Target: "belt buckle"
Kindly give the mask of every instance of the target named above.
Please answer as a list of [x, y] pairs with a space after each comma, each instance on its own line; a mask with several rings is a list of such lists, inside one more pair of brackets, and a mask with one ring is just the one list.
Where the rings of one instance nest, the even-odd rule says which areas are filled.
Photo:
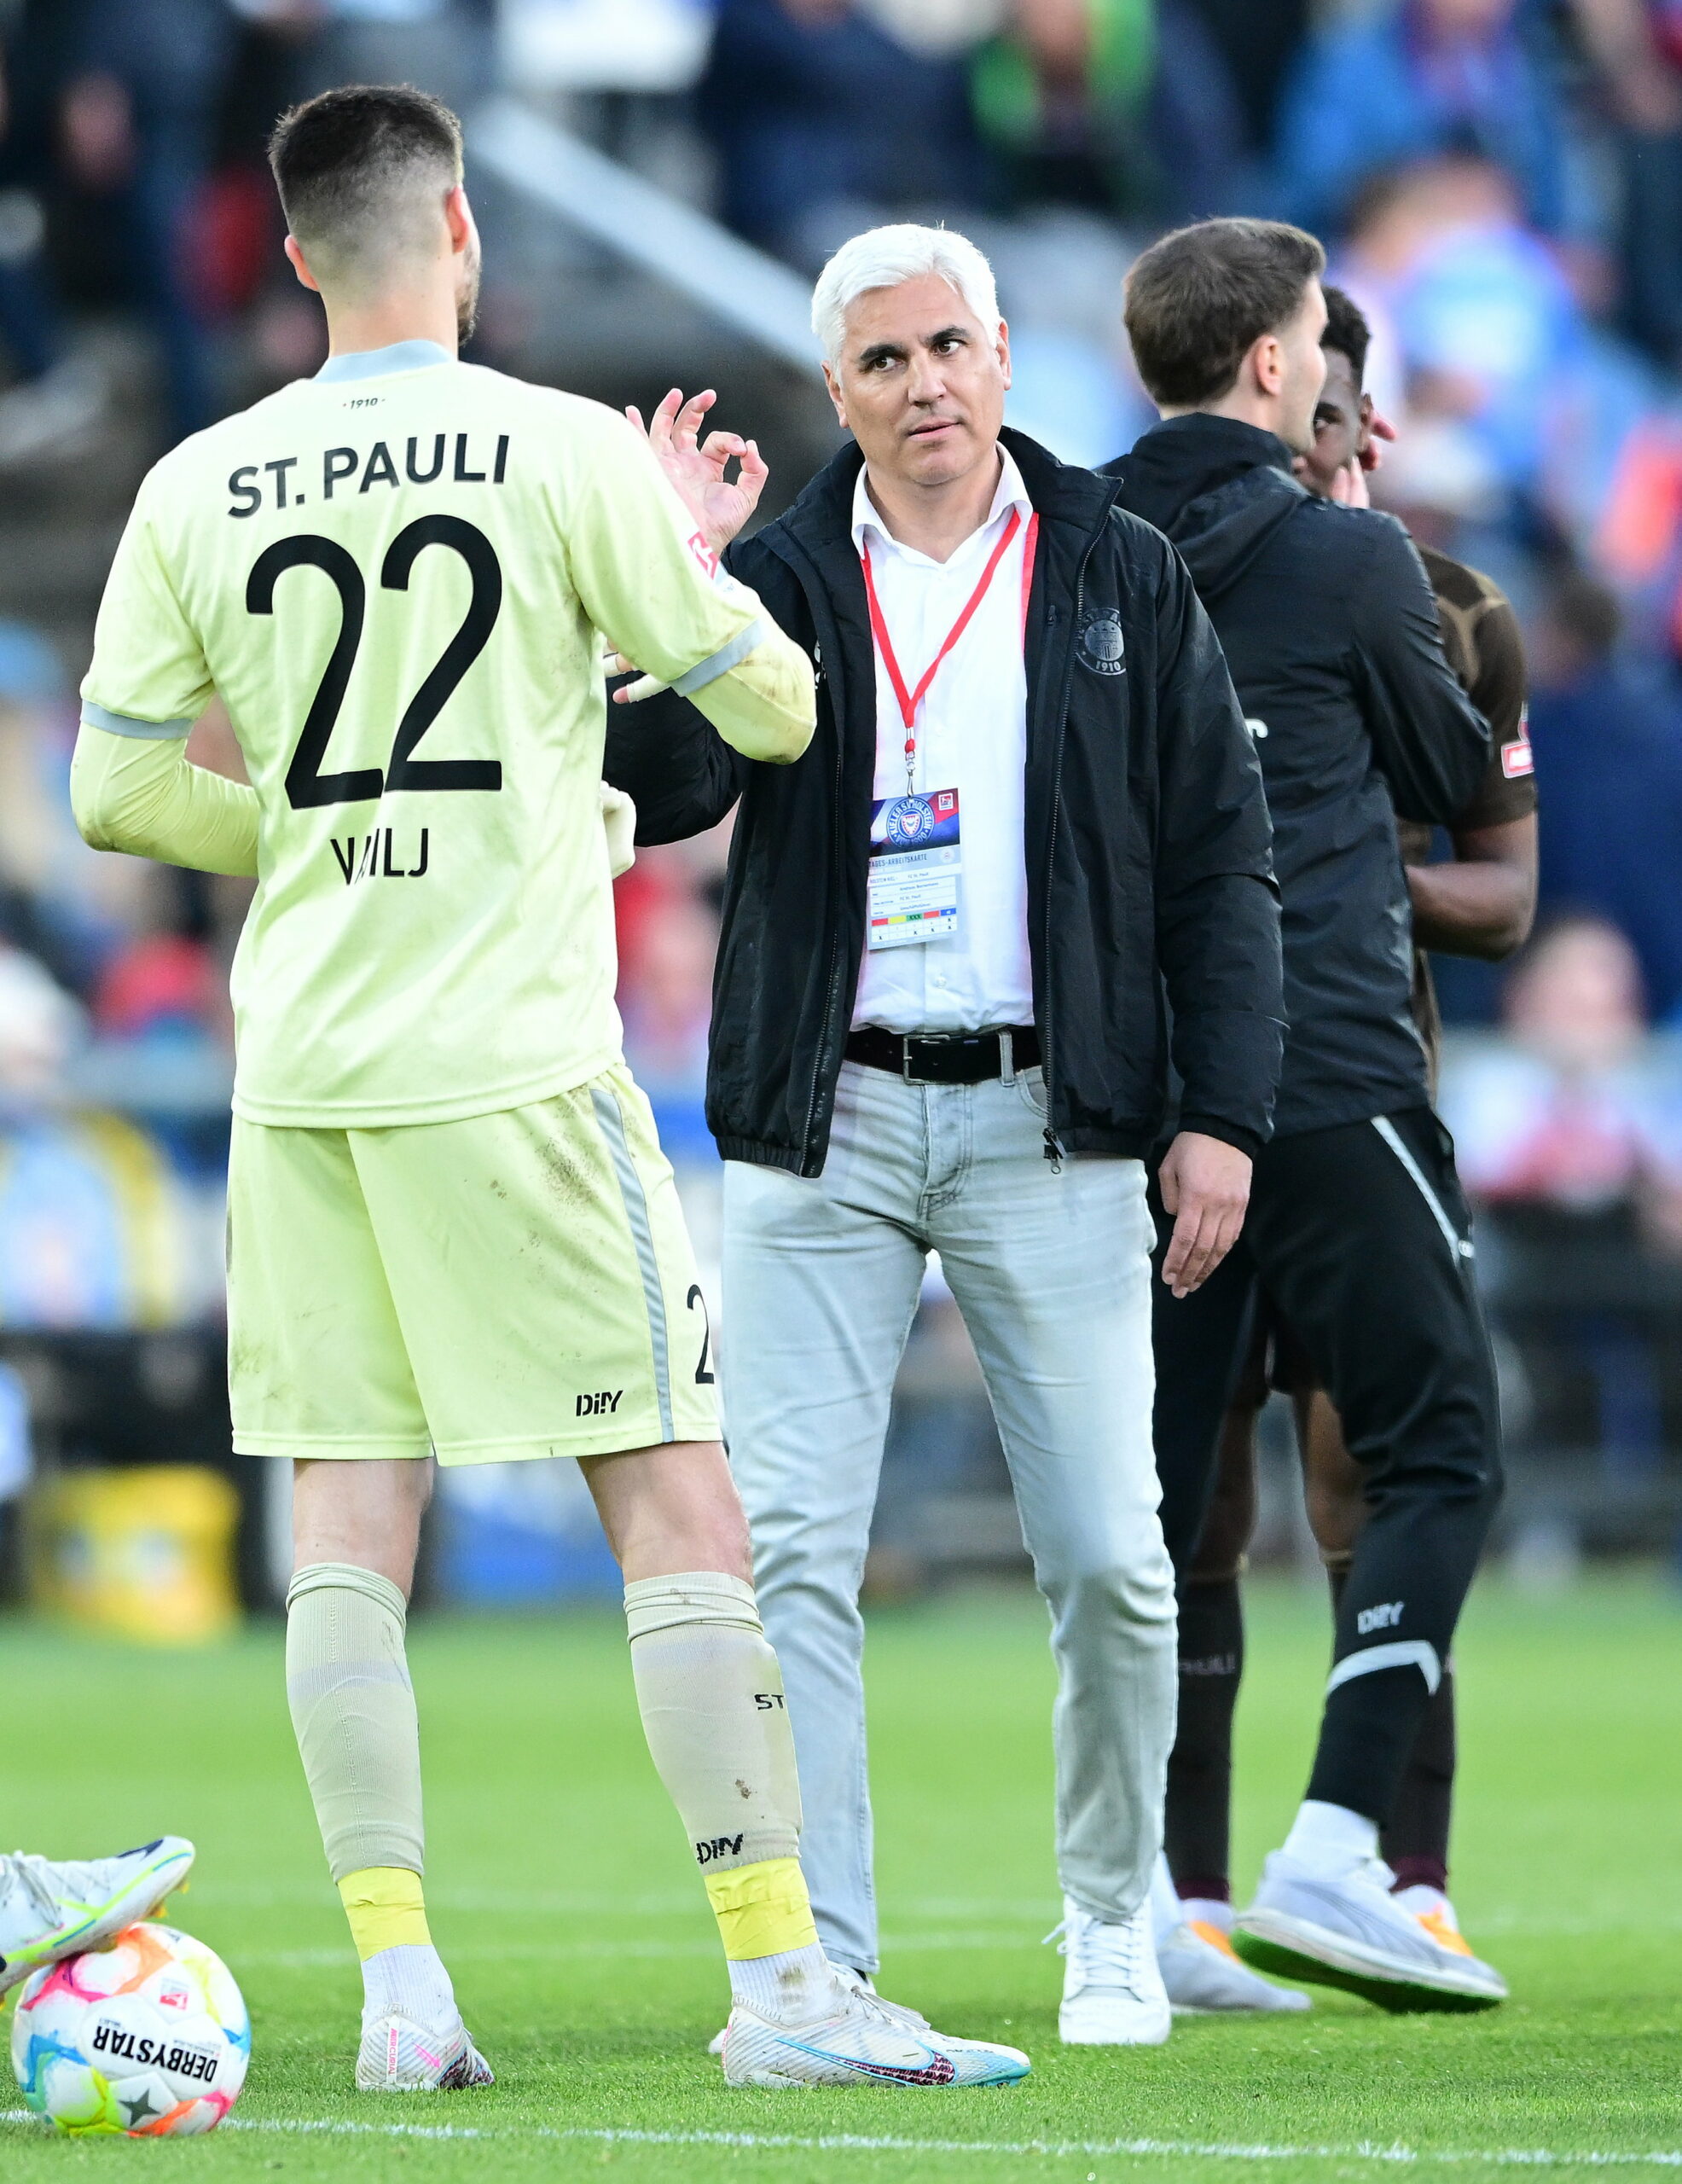
[[911, 1050], [913, 1043], [911, 1035], [900, 1035], [902, 1071], [902, 1081], [908, 1084], [917, 1081], [913, 1077]]

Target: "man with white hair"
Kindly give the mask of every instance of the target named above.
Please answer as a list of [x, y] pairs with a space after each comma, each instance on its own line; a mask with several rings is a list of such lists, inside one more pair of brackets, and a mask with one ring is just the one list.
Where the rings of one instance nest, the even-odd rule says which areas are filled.
[[1146, 1908], [1174, 1713], [1174, 1609], [1151, 1442], [1150, 1247], [1143, 1161], [1163, 1117], [1169, 1059], [1185, 1087], [1166, 1186], [1178, 1223], [1164, 1273], [1177, 1294], [1197, 1288], [1239, 1233], [1252, 1155], [1267, 1135], [1281, 1042], [1278, 916], [1260, 775], [1219, 648], [1179, 559], [1155, 531], [1115, 510], [1113, 488], [1000, 426], [1011, 356], [986, 259], [954, 233], [895, 225], [854, 238], [825, 269], [813, 306], [836, 413], [853, 438], [783, 518], [734, 545], [765, 474], [751, 443], [697, 431], [711, 398], [670, 396], [653, 421], [655, 448], [708, 522], [709, 541], [818, 666], [818, 730], [805, 756], [780, 770], [740, 759], [680, 697], [634, 684], [610, 726], [607, 775], [638, 802], [641, 840], [677, 839], [714, 825], [738, 803], [716, 983], [707, 1109], [726, 1166], [723, 1284], [733, 1339], [723, 1388], [734, 1470], [755, 1535], [757, 1595], [783, 1657], [808, 1821], [803, 1843], [820, 1935], [832, 1960], [862, 1985], [878, 1966], [857, 1603], [895, 1374], [931, 1252], [937, 1252], [986, 1374], [1030, 1553], [1052, 1613], [1066, 2042], [1155, 2045], [1170, 2028]]

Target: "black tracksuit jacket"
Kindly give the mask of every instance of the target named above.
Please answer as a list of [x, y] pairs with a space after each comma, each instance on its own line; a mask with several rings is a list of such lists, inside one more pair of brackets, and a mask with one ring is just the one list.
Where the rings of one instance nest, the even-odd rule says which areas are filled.
[[[1290, 1025], [1274, 1138], [1257, 1159], [1244, 1234], [1209, 1281], [1184, 1300], [1152, 1284], [1157, 1390], [1153, 1430], [1165, 1536], [1183, 1576], [1195, 1552], [1213, 1479], [1221, 1424], [1249, 1343], [1258, 1289], [1291, 1329], [1337, 1409], [1349, 1449], [1362, 1466], [1369, 1508], [1337, 1612], [1336, 1662], [1376, 1646], [1419, 1641], [1442, 1664], [1499, 1494], [1499, 1417], [1494, 1375], [1471, 1272], [1470, 1223], [1447, 1133], [1429, 1111], [1424, 1055], [1411, 1012], [1411, 917], [1395, 817], [1447, 822], [1485, 776], [1489, 737], [1444, 659], [1433, 595], [1412, 543], [1390, 517], [1314, 499], [1295, 481], [1284, 443], [1250, 425], [1198, 415], [1165, 422], [1114, 466], [1125, 504], [1164, 528], [1180, 549], [1221, 640], [1260, 756], [1274, 822]], [[1330, 1691], [1308, 1796], [1384, 1821], [1391, 1810], [1432, 1684], [1412, 1665], [1348, 1675]]]
[[[1268, 1134], [1282, 1040], [1279, 915], [1261, 774], [1213, 631], [1180, 561], [1157, 531], [1115, 508], [1116, 486], [1005, 433], [1041, 522], [1025, 639], [1028, 689], [1025, 838], [1035, 1012], [1048, 1094], [1048, 1148], [1145, 1158], [1162, 1124], [1169, 1054], [1165, 986], [1184, 1124], [1253, 1152]], [[707, 1118], [724, 1158], [821, 1174], [866, 938], [866, 880], [878, 727], [873, 646], [850, 511], [861, 453], [849, 443], [783, 516], [729, 549], [725, 561], [818, 665], [817, 729], [809, 751], [791, 767], [748, 761], [728, 747], [693, 706], [670, 694], [610, 711], [606, 776], [636, 800], [640, 843], [682, 839], [716, 825], [740, 799], [726, 885], [710, 1052]]]
[[1181, 553], [1217, 633], [1256, 745], [1274, 828], [1274, 861], [1282, 903], [1287, 1044], [1273, 1128], [1279, 1137], [1427, 1105], [1426, 1062], [1411, 1006], [1413, 966], [1410, 899], [1396, 842], [1395, 818], [1448, 823], [1482, 784], [1489, 760], [1488, 731], [1445, 659], [1432, 590], [1410, 538], [1391, 516], [1317, 499], [1292, 477], [1289, 450], [1269, 432], [1202, 413], [1164, 421], [1102, 473], [1118, 483], [1120, 504], [1163, 530]]

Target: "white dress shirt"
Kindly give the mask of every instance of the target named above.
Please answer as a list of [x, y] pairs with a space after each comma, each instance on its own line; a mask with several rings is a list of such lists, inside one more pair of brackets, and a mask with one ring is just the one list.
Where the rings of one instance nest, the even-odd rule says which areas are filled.
[[[916, 791], [959, 790], [961, 857], [959, 931], [928, 942], [865, 952], [852, 1022], [903, 1033], [954, 1033], [1034, 1023], [1024, 838], [1027, 693], [1023, 640], [1024, 557], [1032, 508], [1016, 463], [1003, 448], [1001, 473], [987, 520], [943, 563], [893, 540], [870, 499], [861, 468], [854, 496], [852, 538], [861, 555], [867, 541], [876, 594], [905, 685], [914, 689], [963, 611], [1015, 508], [1022, 523], [961, 638], [942, 662], [917, 714]], [[879, 646], [876, 652], [877, 759], [873, 797], [878, 800], [902, 795], [907, 788], [904, 721]]]

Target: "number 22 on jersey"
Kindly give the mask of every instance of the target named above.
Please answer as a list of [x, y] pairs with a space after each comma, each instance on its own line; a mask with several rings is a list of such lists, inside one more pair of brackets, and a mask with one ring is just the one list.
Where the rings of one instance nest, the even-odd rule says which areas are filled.
[[359, 566], [343, 545], [322, 535], [306, 534], [276, 541], [257, 558], [246, 584], [246, 609], [253, 615], [273, 614], [281, 577], [304, 567], [323, 572], [337, 590], [340, 605], [340, 626], [292, 754], [284, 784], [293, 810], [374, 799], [388, 791], [498, 792], [503, 784], [501, 761], [484, 758], [428, 760], [415, 758], [415, 749], [489, 640], [502, 604], [502, 574], [495, 549], [481, 529], [458, 516], [432, 513], [409, 524], [392, 540], [380, 565], [380, 584], [386, 591], [406, 592], [417, 557], [429, 547], [441, 546], [460, 555], [473, 580], [468, 609], [458, 629], [397, 722], [388, 765], [328, 773], [321, 770], [362, 641], [368, 609], [367, 586]]

